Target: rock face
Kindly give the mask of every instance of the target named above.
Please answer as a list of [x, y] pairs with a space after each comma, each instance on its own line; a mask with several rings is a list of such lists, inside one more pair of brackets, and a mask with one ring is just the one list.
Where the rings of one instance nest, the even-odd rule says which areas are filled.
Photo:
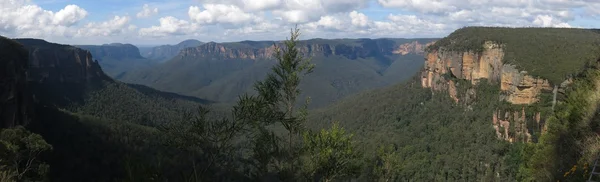
[[[418, 41], [414, 41], [409, 43], [397, 44], [392, 41], [364, 39], [358, 39], [356, 44], [339, 44], [332, 41], [328, 42], [322, 41], [318, 42], [314, 41], [306, 41], [300, 42], [299, 49], [302, 55], [309, 56], [321, 55], [328, 56], [334, 55], [345, 57], [349, 59], [366, 58], [381, 55], [391, 55], [398, 54], [402, 55], [411, 54], [423, 54], [426, 46], [435, 42], [428, 42], [422, 43]], [[213, 57], [224, 59], [271, 59], [275, 50], [274, 42], [264, 42], [248, 43], [252, 41], [245, 41], [247, 46], [232, 45], [231, 43], [221, 43], [209, 42], [197, 47], [192, 47], [183, 49], [178, 56]], [[281, 43], [277, 43], [279, 47], [283, 47]]]
[[27, 51], [23, 46], [13, 41], [0, 36], [0, 128], [12, 127], [16, 125], [24, 125], [29, 122], [32, 112], [31, 95], [28, 90], [27, 83], [28, 56]]
[[405, 55], [412, 53], [418, 54], [422, 54], [425, 52], [425, 48], [430, 45], [434, 44], [436, 42], [429, 42], [425, 44], [420, 43], [417, 41], [412, 41], [414, 42], [403, 44], [402, 44], [396, 48], [393, 52], [394, 54], [398, 54]]
[[111, 43], [113, 44], [106, 44], [98, 46], [99, 45], [77, 45], [76, 47], [90, 51], [93, 56], [97, 58], [110, 57], [116, 59], [143, 59], [138, 48], [136, 46], [129, 44]]
[[179, 43], [175, 45], [165, 45], [154, 47], [146, 52], [143, 52], [142, 55], [143, 56], [147, 58], [155, 60], [164, 61], [168, 60], [174, 57], [179, 54], [180, 51], [186, 48], [192, 47], [196, 47], [201, 45], [204, 43], [197, 40], [189, 39], [191, 40], [186, 40]]
[[[435, 91], [447, 91], [450, 97], [457, 103], [469, 103], [475, 96], [475, 92], [472, 88], [461, 94], [457, 89], [458, 84], [455, 80], [465, 80], [475, 85], [484, 80], [495, 84], [499, 84], [501, 92], [499, 98], [513, 104], [526, 106], [540, 101], [540, 94], [544, 91], [554, 91], [556, 97], [558, 85], [552, 86], [546, 79], [533, 77], [524, 70], [519, 70], [513, 65], [503, 63], [504, 54], [503, 45], [496, 44], [492, 42], [488, 41], [483, 44], [483, 51], [479, 52], [473, 52], [469, 51], [463, 52], [446, 51], [443, 47], [426, 53], [424, 70], [421, 74], [421, 85], [425, 88], [430, 88]], [[545, 127], [539, 112], [527, 117], [523, 106], [521, 111], [503, 111], [500, 109], [492, 113], [492, 124], [496, 132], [498, 138], [511, 142], [531, 142], [532, 138], [528, 128], [535, 127], [544, 133]], [[565, 81], [559, 88], [565, 87], [569, 84]], [[527, 126], [527, 123], [533, 123], [538, 126]]]
[[24, 45], [28, 49], [30, 68], [29, 80], [38, 83], [84, 83], [93, 80], [97, 80], [106, 79], [107, 77], [103, 72], [98, 62], [93, 60], [90, 52], [82, 49], [66, 45], [50, 43], [43, 40], [31, 39], [17, 39], [17, 41]]
[[[532, 142], [532, 136], [529, 132], [528, 127], [532, 127], [541, 128], [543, 133], [545, 127], [543, 122], [541, 120], [539, 111], [529, 118], [527, 118], [524, 107], [519, 111], [494, 111], [492, 121], [493, 126], [496, 132], [497, 138], [505, 140], [511, 142]], [[528, 126], [527, 123], [531, 123], [538, 126]], [[514, 132], [510, 132], [511, 125], [513, 125]], [[531, 119], [530, 122], [528, 122], [528, 119]]]
[[491, 42], [484, 43], [484, 49], [481, 53], [467, 52], [459, 52], [445, 51], [443, 48], [427, 53], [424, 71], [422, 73], [422, 78], [421, 83], [423, 87], [435, 90], [447, 90], [449, 82], [444, 76], [450, 76], [470, 81], [472, 84], [476, 84], [483, 79], [487, 79], [489, 82], [501, 84], [501, 90], [506, 94], [501, 98], [513, 104], [531, 104], [539, 101], [538, 97], [542, 90], [547, 90], [549, 91], [553, 89], [547, 80], [540, 78], [535, 78], [527, 74], [527, 72], [517, 70], [514, 65], [506, 64], [502, 62], [504, 56], [504, 52], [502, 46]]

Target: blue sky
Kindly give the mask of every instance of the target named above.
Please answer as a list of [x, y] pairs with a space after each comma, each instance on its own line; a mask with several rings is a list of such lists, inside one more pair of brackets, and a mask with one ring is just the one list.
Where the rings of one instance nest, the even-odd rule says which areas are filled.
[[284, 39], [291, 27], [297, 24], [303, 33], [303, 38], [365, 38], [398, 37], [408, 38], [423, 37], [442, 37], [463, 26], [497, 26], [520, 27], [524, 26], [597, 28], [600, 23], [600, 0], [169, 0], [0, 0], [0, 35], [10, 37], [23, 37], [40, 38], [55, 42], [69, 44], [99, 44], [117, 42], [143, 45], [174, 44], [186, 39], [197, 39], [203, 41], [277, 40]]

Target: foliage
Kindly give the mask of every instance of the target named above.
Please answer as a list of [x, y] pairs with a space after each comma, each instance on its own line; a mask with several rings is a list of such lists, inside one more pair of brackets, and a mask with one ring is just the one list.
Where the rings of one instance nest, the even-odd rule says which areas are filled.
[[402, 164], [399, 156], [396, 149], [393, 145], [383, 145], [378, 148], [376, 158], [377, 156], [375, 167], [373, 173], [378, 177], [377, 181], [394, 181], [396, 177], [402, 170]]
[[[470, 106], [463, 105], [454, 103], [445, 92], [433, 92], [429, 89], [420, 87], [417, 76], [412, 80], [390, 87], [368, 91], [343, 100], [332, 106], [312, 113], [309, 117], [307, 125], [312, 129], [321, 128], [329, 120], [339, 120], [341, 125], [349, 131], [355, 133], [359, 151], [364, 151], [366, 156], [373, 156], [377, 154], [375, 149], [382, 143], [397, 145], [396, 155], [401, 162], [399, 172], [394, 180], [399, 181], [472, 181], [484, 180], [489, 181], [508, 181], [515, 180], [516, 172], [501, 168], [507, 164], [503, 157], [511, 147], [504, 141], [498, 140], [491, 125], [492, 121], [492, 114], [501, 104], [498, 98], [500, 91], [498, 86], [482, 81], [476, 86], [470, 86], [476, 90], [476, 96]], [[466, 92], [458, 92], [462, 95]]]
[[582, 166], [589, 164], [598, 156], [600, 143], [597, 133], [600, 121], [597, 115], [600, 98], [598, 94], [600, 87], [597, 80], [600, 80], [600, 71], [594, 68], [587, 70], [576, 77], [567, 94], [567, 98], [556, 106], [556, 110], [552, 116], [547, 120], [547, 132], [541, 136], [539, 143], [535, 144], [533, 154], [522, 168], [534, 179], [548, 180], [557, 179], [567, 181], [580, 181], [586, 179], [583, 169], [575, 170], [577, 165]]
[[303, 150], [305, 150], [307, 156], [303, 157], [304, 168], [305, 174], [319, 181], [330, 181], [349, 177], [356, 176], [360, 168], [359, 164], [356, 162], [360, 160], [360, 155], [356, 149], [354, 141], [352, 139], [352, 134], [347, 134], [346, 131], [337, 124], [333, 124], [329, 130], [322, 129], [321, 132], [314, 134], [306, 131], [303, 135]]
[[516, 65], [521, 70], [527, 71], [530, 75], [537, 76], [548, 79], [553, 84], [560, 84], [567, 76], [574, 75], [582, 71], [585, 65], [597, 60], [600, 53], [600, 34], [592, 30], [569, 28], [511, 28], [489, 27], [465, 27], [455, 31], [446, 37], [438, 41], [433, 45], [428, 47], [429, 51], [436, 50], [440, 48], [450, 51], [470, 51], [479, 52], [483, 51], [483, 45], [485, 41], [490, 41], [504, 45], [504, 54], [503, 62]]
[[46, 152], [52, 150], [52, 146], [47, 143], [39, 134], [32, 133], [21, 126], [9, 129], [2, 129], [0, 132], [0, 166], [2, 166], [2, 178], [10, 178], [21, 181], [24, 180], [41, 180], [45, 179], [48, 168], [47, 164], [40, 160], [41, 155]]

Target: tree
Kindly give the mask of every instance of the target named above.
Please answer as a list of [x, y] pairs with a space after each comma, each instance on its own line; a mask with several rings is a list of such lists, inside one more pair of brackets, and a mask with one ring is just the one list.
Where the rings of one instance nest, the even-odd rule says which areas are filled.
[[284, 47], [282, 48], [275, 44], [275, 54], [274, 56], [279, 63], [272, 68], [272, 73], [269, 73], [264, 81], [259, 81], [255, 86], [256, 90], [269, 101], [284, 107], [285, 118], [279, 121], [288, 132], [289, 146], [290, 150], [292, 147], [292, 134], [297, 133], [301, 130], [303, 121], [305, 121], [306, 115], [306, 108], [308, 103], [308, 99], [303, 109], [299, 113], [295, 113], [295, 108], [297, 97], [300, 95], [301, 91], [298, 87], [301, 80], [301, 76], [311, 73], [314, 68], [314, 64], [311, 64], [309, 59], [305, 59], [297, 49], [298, 39], [300, 35], [299, 30], [296, 26], [290, 33], [291, 35], [289, 39], [284, 42]]
[[[291, 37], [284, 42], [282, 48], [278, 44], [274, 44], [275, 50], [274, 58], [278, 61], [276, 65], [272, 67], [272, 72], [268, 74], [263, 81], [259, 81], [253, 86], [258, 93], [255, 97], [247, 94], [240, 96], [238, 102], [233, 111], [233, 116], [234, 120], [244, 122], [251, 129], [250, 134], [253, 141], [252, 160], [255, 162], [256, 172], [255, 176], [259, 177], [276, 173], [278, 177], [284, 179], [293, 177], [297, 160], [298, 151], [293, 144], [293, 136], [303, 130], [303, 123], [305, 122], [307, 114], [307, 106], [310, 101], [308, 97], [303, 107], [298, 110], [295, 108], [297, 99], [301, 92], [298, 87], [303, 76], [311, 72], [314, 68], [309, 59], [305, 59], [299, 51], [297, 47], [299, 35], [300, 36], [299, 30], [296, 26], [290, 33]], [[283, 147], [282, 140], [269, 127], [274, 124], [280, 124], [287, 132], [287, 147]]]
[[322, 129], [319, 133], [313, 134], [309, 132], [305, 132], [303, 136], [304, 142], [304, 151], [308, 154], [303, 157], [304, 171], [308, 177], [310, 176], [317, 180], [329, 181], [340, 178], [353, 176], [359, 172], [360, 168], [358, 161], [360, 161], [360, 156], [356, 149], [354, 141], [352, 139], [353, 135], [348, 133], [335, 122], [329, 130]]
[[18, 181], [25, 180], [41, 180], [46, 174], [49, 166], [41, 161], [39, 158], [42, 153], [48, 151], [52, 150], [52, 146], [45, 141], [39, 134], [32, 133], [21, 126], [10, 129], [3, 129], [0, 133], [0, 166], [7, 166], [9, 169], [2, 169], [3, 176], [9, 176], [13, 175]]
[[377, 152], [377, 157], [375, 167], [373, 173], [378, 177], [378, 181], [394, 181], [395, 178], [399, 173], [401, 169], [401, 164], [399, 156], [396, 152], [393, 145], [387, 146], [380, 146]]

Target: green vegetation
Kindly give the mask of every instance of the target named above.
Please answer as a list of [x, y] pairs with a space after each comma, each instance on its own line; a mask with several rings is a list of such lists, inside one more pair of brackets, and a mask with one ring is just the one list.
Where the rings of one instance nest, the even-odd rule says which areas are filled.
[[46, 179], [46, 176], [49, 166], [40, 160], [41, 155], [53, 149], [52, 146], [47, 143], [39, 134], [32, 133], [21, 126], [9, 129], [0, 129], [0, 181], [40, 181]]
[[597, 114], [600, 101], [598, 94], [600, 90], [600, 71], [595, 66], [578, 75], [574, 80], [573, 84], [567, 92], [567, 98], [556, 106], [556, 111], [550, 117], [547, 122], [547, 132], [540, 139], [538, 143], [530, 145], [525, 156], [530, 156], [521, 167], [520, 172], [528, 175], [530, 179], [546, 180], [557, 179], [564, 181], [582, 181], [587, 180], [589, 174], [583, 166], [593, 164], [593, 160], [597, 158], [600, 151], [600, 139], [597, 133], [600, 125], [600, 119]]
[[534, 76], [539, 76], [547, 79], [553, 84], [560, 84], [567, 76], [574, 75], [581, 72], [586, 65], [598, 60], [600, 53], [600, 33], [591, 30], [566, 28], [506, 28], [484, 27], [466, 27], [457, 30], [445, 38], [428, 47], [429, 51], [438, 49], [442, 47], [447, 50], [452, 51], [472, 51], [479, 52], [483, 51], [483, 42], [490, 41], [504, 45], [504, 63], [515, 64], [519, 70], [525, 71]]
[[[477, 85], [445, 75], [455, 82], [461, 102], [456, 103], [444, 92], [434, 92], [427, 88], [421, 88], [418, 76], [396, 85], [371, 90], [343, 99], [329, 107], [308, 112], [308, 105], [314, 100], [319, 102], [365, 89], [391, 84], [376, 78], [403, 69], [397, 56], [316, 55], [309, 61], [299, 53], [298, 30], [292, 30], [290, 40], [276, 50], [275, 61], [257, 64], [243, 60], [233, 60], [227, 68], [218, 58], [200, 62], [192, 56], [165, 65], [182, 67], [181, 72], [167, 77], [179, 81], [176, 89], [186, 89], [203, 94], [210, 93], [204, 89], [216, 85], [224, 90], [240, 89], [220, 95], [237, 94], [233, 107], [191, 97], [159, 91], [140, 85], [125, 84], [108, 79], [79, 83], [32, 83], [37, 98], [36, 121], [27, 126], [31, 133], [21, 127], [2, 130], [0, 134], [0, 180], [39, 179], [46, 177], [52, 181], [344, 181], [560, 181], [583, 181], [589, 172], [587, 167], [600, 151], [598, 106], [600, 102], [600, 73], [594, 64], [581, 62], [586, 71], [575, 76], [575, 81], [552, 111], [550, 93], [543, 93], [541, 102], [527, 106], [515, 106], [499, 100], [500, 86], [483, 80]], [[527, 124], [533, 143], [510, 143], [498, 138], [492, 126], [492, 112], [520, 112], [524, 107], [526, 118], [533, 118], [536, 112], [543, 112], [546, 129], [529, 120]], [[476, 50], [487, 37], [459, 39], [462, 31], [488, 31], [466, 28], [458, 31], [435, 46], [460, 46], [454, 50]], [[372, 41], [361, 39], [356, 41], [373, 45], [388, 44], [389, 40]], [[514, 123], [509, 127], [509, 135], [520, 141]], [[564, 29], [531, 29], [554, 35]], [[13, 164], [34, 157], [34, 166]], [[180, 82], [202, 83], [201, 88], [190, 88]], [[581, 60], [587, 57], [570, 55], [557, 58]], [[240, 46], [253, 46], [266, 43], [243, 41]], [[546, 68], [558, 73], [578, 70], [571, 67], [564, 70]], [[496, 41], [511, 46], [512, 37]], [[244, 80], [238, 84], [226, 84], [222, 81]], [[324, 97], [305, 97], [327, 92]], [[531, 55], [537, 54], [538, 47], [531, 48]], [[337, 40], [346, 44], [354, 40]], [[395, 74], [388, 79], [403, 77]], [[248, 64], [257, 69], [247, 70]], [[446, 43], [453, 38], [459, 42]], [[237, 74], [224, 74], [226, 70]], [[528, 60], [541, 61], [525, 56]], [[522, 56], [518, 52], [510, 56]], [[334, 78], [324, 82], [322, 78]]]

